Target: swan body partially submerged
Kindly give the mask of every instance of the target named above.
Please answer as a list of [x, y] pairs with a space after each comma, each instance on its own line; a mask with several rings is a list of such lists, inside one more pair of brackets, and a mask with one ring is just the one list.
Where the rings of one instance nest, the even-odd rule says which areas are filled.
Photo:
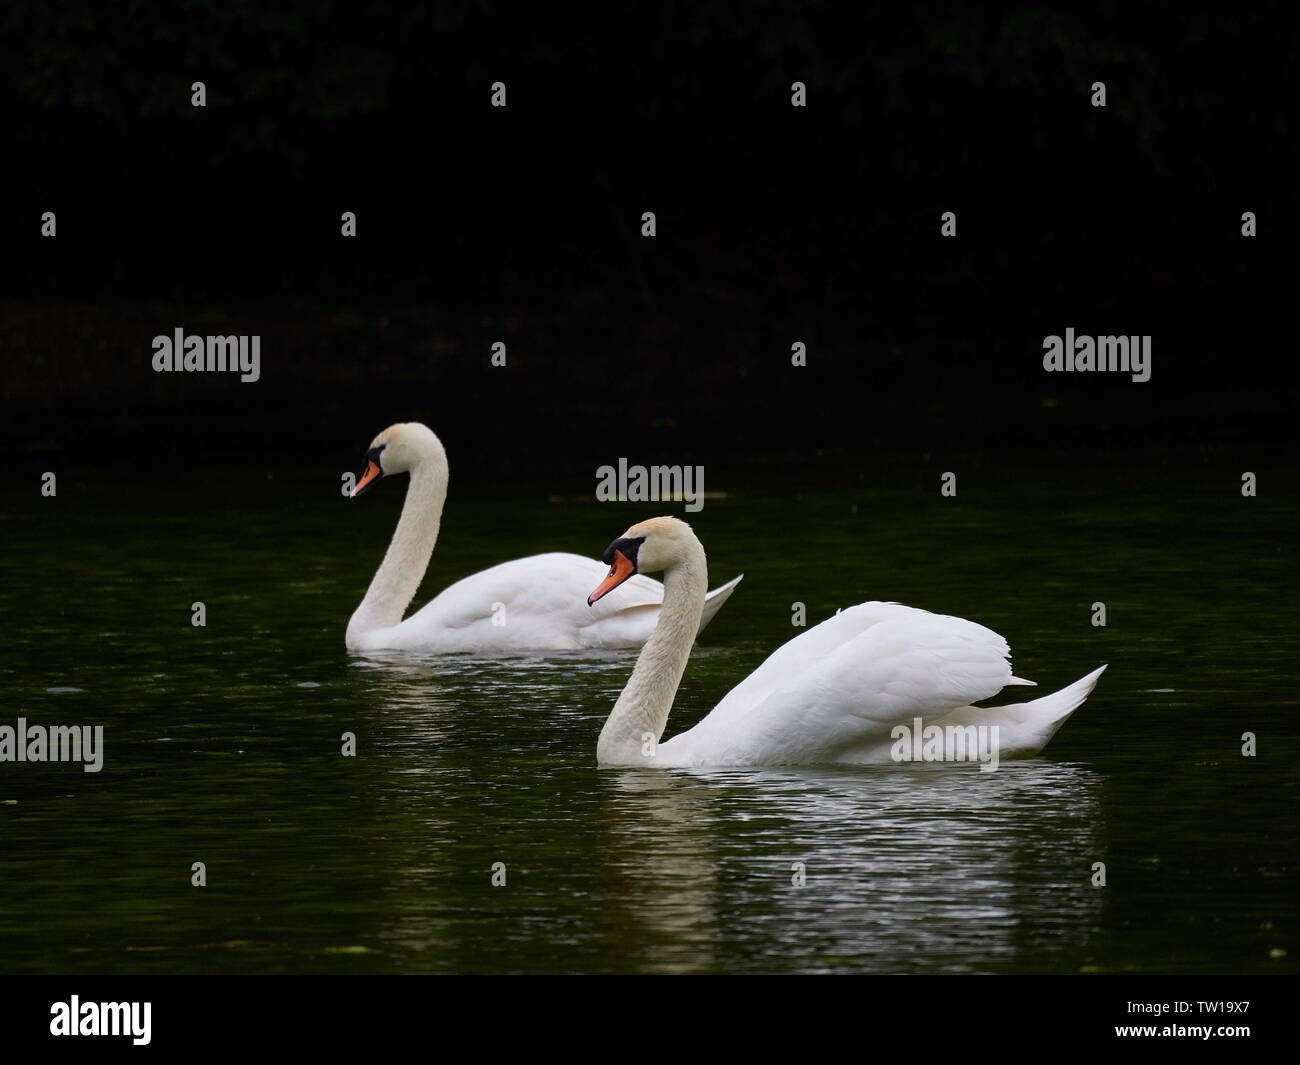
[[[421, 582], [436, 543], [450, 474], [445, 451], [435, 434], [421, 423], [400, 423], [378, 434], [367, 453], [367, 466], [351, 494], [354, 498], [382, 477], [409, 471], [410, 482], [401, 514], [388, 551], [346, 628], [346, 646], [351, 650], [397, 649], [440, 652], [596, 649], [640, 647], [652, 632], [663, 600], [663, 585], [645, 576], [629, 582], [629, 595], [594, 612], [586, 604], [587, 591], [606, 571], [600, 561], [569, 553], [548, 553], [505, 562], [456, 582], [404, 621], [403, 616]], [[740, 576], [706, 595], [695, 633], [703, 629], [739, 583]]]
[[664, 602], [656, 627], [600, 734], [596, 752], [600, 764], [681, 767], [837, 763], [865, 764], [898, 760], [898, 727], [994, 728], [1000, 759], [1036, 755], [1092, 690], [1105, 665], [1058, 692], [1025, 703], [983, 708], [971, 705], [1011, 685], [1032, 685], [1011, 674], [1008, 644], [999, 634], [973, 622], [892, 603], [868, 602], [843, 610], [781, 646], [694, 727], [660, 743], [690, 649], [693, 627], [704, 608], [707, 580], [706, 553], [690, 527], [676, 518], [656, 518], [633, 526], [606, 550], [607, 576], [588, 599], [594, 605], [644, 572], [664, 571]]

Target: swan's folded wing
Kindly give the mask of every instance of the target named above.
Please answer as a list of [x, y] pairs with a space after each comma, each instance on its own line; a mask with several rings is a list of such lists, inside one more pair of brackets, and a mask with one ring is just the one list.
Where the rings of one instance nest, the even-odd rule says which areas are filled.
[[752, 675], [731, 691], [701, 723], [680, 738], [684, 747], [715, 752], [725, 747], [728, 760], [738, 763], [832, 760], [842, 751], [888, 739], [892, 726], [920, 717], [925, 720], [995, 694], [1011, 681], [1008, 644], [1000, 635], [974, 622], [890, 603], [872, 602], [847, 609], [780, 647]]
[[403, 624], [421, 627], [435, 626], [456, 630], [491, 621], [495, 612], [508, 627], [511, 619], [540, 619], [561, 629], [584, 625], [632, 607], [662, 604], [663, 592], [661, 583], [639, 574], [620, 585], [618, 598], [609, 596], [588, 608], [585, 600], [609, 570], [599, 561], [574, 554], [556, 552], [507, 561], [453, 583]]

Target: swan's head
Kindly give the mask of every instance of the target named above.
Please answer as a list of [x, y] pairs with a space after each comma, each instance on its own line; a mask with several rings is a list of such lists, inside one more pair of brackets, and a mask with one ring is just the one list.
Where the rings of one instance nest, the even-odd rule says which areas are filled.
[[608, 575], [587, 599], [590, 606], [635, 574], [656, 572], [669, 569], [692, 551], [701, 551], [699, 542], [688, 523], [670, 516], [649, 519], [632, 526], [620, 537], [612, 542], [603, 554], [603, 561], [611, 567]]
[[370, 485], [383, 476], [411, 471], [432, 457], [439, 456], [445, 461], [445, 455], [440, 442], [433, 432], [420, 422], [393, 424], [375, 437], [366, 453], [367, 465], [350, 494], [350, 498], [356, 498]]

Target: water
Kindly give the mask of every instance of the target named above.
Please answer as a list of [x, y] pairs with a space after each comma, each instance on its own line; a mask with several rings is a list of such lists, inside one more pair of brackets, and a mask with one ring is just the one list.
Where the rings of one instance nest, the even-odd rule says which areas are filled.
[[[1040, 757], [981, 774], [973, 765], [708, 771], [597, 770], [595, 737], [634, 660], [632, 651], [501, 658], [348, 655], [342, 632], [389, 537], [404, 485], [389, 483], [355, 504], [340, 501], [333, 473], [115, 483], [112, 474], [68, 478], [56, 499], [4, 497], [2, 723], [104, 724], [107, 758], [98, 775], [67, 765], [0, 764], [0, 970], [15, 972], [1182, 972], [1296, 972], [1300, 918], [1295, 662], [1294, 491], [1243, 501], [1230, 474], [1068, 477], [982, 472], [945, 501], [930, 471], [842, 471], [818, 477], [749, 478], [691, 519], [709, 551], [712, 582], [747, 574], [692, 658], [667, 734], [689, 726], [794, 630], [791, 604], [803, 601], [812, 622], [863, 598], [893, 599], [982, 621], [1009, 637], [1017, 671], [1052, 690], [1109, 661], [1098, 690]], [[449, 582], [505, 558], [558, 548], [596, 554], [630, 522], [668, 508], [553, 499], [545, 486], [474, 490], [454, 480], [442, 538], [416, 605]], [[358, 758], [338, 754], [346, 731], [357, 734]], [[1257, 734], [1258, 756], [1241, 757], [1242, 732]], [[207, 887], [190, 886], [193, 862], [206, 862]], [[207, 627], [191, 626], [193, 602], [206, 604]], [[1093, 602], [1106, 603], [1107, 627], [1091, 625]], [[1093, 863], [1106, 863], [1107, 886], [1091, 886]], [[491, 886], [495, 862], [505, 863], [506, 886]]]

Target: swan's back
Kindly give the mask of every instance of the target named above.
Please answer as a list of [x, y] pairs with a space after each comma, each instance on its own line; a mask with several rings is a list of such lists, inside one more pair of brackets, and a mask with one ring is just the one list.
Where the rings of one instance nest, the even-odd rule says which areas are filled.
[[928, 720], [993, 695], [1016, 680], [1010, 671], [1008, 642], [992, 630], [973, 622], [892, 603], [870, 602], [848, 608], [784, 644], [732, 691], [694, 728], [660, 745], [659, 755], [671, 764], [756, 764], [832, 762], [845, 753], [888, 738], [890, 728], [918, 717]]
[[586, 634], [595, 629], [604, 645], [617, 645], [623, 636], [628, 646], [643, 642], [652, 627], [664, 593], [660, 582], [638, 575], [626, 582], [627, 593], [617, 604], [600, 601], [588, 608], [585, 597], [608, 569], [599, 561], [574, 554], [554, 552], [504, 562], [455, 582], [386, 635], [386, 646], [435, 647], [446, 651], [522, 647], [545, 649], [573, 649], [587, 645]]

